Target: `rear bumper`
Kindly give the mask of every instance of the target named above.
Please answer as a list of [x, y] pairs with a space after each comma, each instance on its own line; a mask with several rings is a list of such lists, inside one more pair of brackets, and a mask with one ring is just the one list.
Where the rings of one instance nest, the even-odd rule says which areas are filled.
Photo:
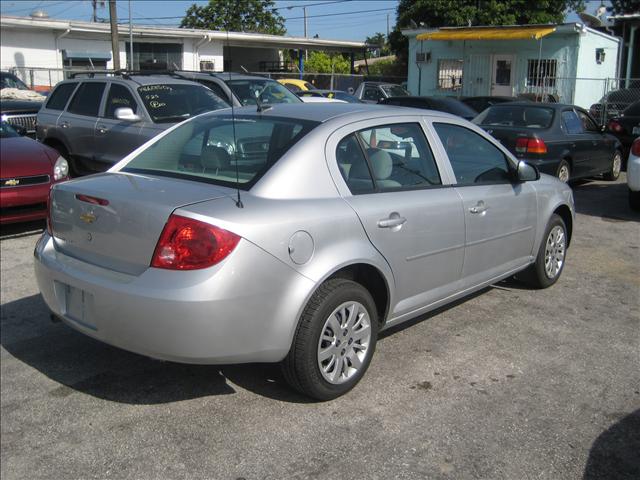
[[274, 362], [282, 360], [288, 352], [300, 312], [314, 286], [313, 282], [249, 242], [242, 240], [234, 252], [222, 263], [208, 269], [186, 272], [149, 268], [138, 276], [127, 275], [91, 265], [58, 252], [51, 237], [45, 232], [35, 248], [35, 272], [39, 288], [46, 303], [53, 313], [78, 331], [109, 344], [150, 357], [186, 363], [214, 364], [219, 363]]
[[557, 171], [561, 160], [557, 159], [521, 158], [523, 159], [519, 159], [536, 166], [541, 173], [545, 173], [553, 176], [557, 176]]
[[0, 224], [14, 223], [42, 219], [46, 218], [46, 205], [51, 184], [45, 183], [31, 186], [22, 186], [10, 188], [2, 188], [0, 191]]

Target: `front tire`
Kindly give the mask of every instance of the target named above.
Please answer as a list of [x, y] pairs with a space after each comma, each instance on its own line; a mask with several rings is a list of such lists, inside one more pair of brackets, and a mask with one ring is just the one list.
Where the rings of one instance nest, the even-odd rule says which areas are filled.
[[610, 170], [604, 174], [604, 179], [608, 181], [616, 181], [619, 177], [622, 166], [622, 156], [620, 152], [616, 151], [612, 159], [611, 164]]
[[556, 283], [561, 274], [564, 267], [565, 261], [568, 237], [565, 223], [559, 215], [553, 214], [551, 217], [544, 234], [535, 262], [524, 271], [521, 277], [527, 284], [534, 288], [541, 289], [546, 288]]
[[337, 278], [329, 280], [320, 286], [310, 299], [302, 315], [289, 353], [282, 363], [282, 367], [285, 378], [292, 387], [302, 393], [318, 400], [328, 400], [336, 398], [351, 390], [364, 375], [374, 354], [378, 330], [378, 317], [375, 304], [369, 292], [361, 285], [350, 280]]

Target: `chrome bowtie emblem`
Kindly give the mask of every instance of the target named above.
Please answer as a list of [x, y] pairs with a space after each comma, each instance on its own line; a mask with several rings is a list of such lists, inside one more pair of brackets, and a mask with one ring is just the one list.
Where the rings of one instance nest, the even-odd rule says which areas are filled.
[[85, 223], [90, 224], [96, 221], [97, 220], [97, 216], [90, 212], [86, 213], [84, 213], [80, 215], [80, 219], [85, 222]]
[[10, 179], [5, 181], [5, 186], [17, 186], [20, 182], [20, 180], [18, 179]]

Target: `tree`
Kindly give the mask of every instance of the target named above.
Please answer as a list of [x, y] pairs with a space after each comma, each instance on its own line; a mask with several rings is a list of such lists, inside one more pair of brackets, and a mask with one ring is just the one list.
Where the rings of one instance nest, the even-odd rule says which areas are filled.
[[305, 72], [312, 73], [350, 73], [350, 61], [346, 59], [340, 54], [331, 54], [321, 51], [312, 51], [308, 53], [308, 58], [305, 62], [304, 66]]
[[277, 13], [273, 0], [209, 0], [209, 4], [204, 6], [193, 4], [188, 8], [179, 27], [188, 28], [203, 29], [225, 31], [241, 31], [283, 35], [286, 31], [284, 24], [284, 18]]
[[408, 40], [401, 34], [401, 29], [410, 28], [411, 24], [425, 28], [451, 27], [475, 25], [508, 25], [562, 23], [568, 10], [582, 11], [584, 7], [584, 0], [543, 0], [539, 1], [521, 0], [400, 0], [397, 10], [397, 23], [389, 37], [391, 48], [402, 61], [407, 62]]
[[385, 34], [378, 32], [371, 37], [366, 37], [365, 42], [368, 45], [377, 47], [376, 49], [371, 51], [372, 56], [376, 57], [381, 56], [385, 56], [390, 54], [390, 52]]
[[606, 9], [614, 14], [614, 15], [640, 12], [640, 0], [611, 0], [611, 6]]

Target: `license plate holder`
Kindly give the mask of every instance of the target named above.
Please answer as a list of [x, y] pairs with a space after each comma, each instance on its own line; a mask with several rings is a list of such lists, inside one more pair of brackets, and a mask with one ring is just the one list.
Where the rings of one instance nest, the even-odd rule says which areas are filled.
[[93, 302], [93, 296], [89, 293], [81, 289], [68, 285], [64, 285], [65, 296], [65, 316], [85, 327], [96, 330], [96, 327], [91, 320], [89, 313]]

